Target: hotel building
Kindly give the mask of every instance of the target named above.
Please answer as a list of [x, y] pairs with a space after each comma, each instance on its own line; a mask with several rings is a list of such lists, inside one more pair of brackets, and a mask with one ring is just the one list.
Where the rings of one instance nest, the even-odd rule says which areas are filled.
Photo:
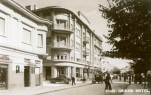
[[43, 64], [42, 58], [47, 55], [46, 50], [46, 32], [48, 32], [48, 26], [49, 28], [52, 24], [49, 20], [41, 18], [37, 16], [28, 10], [11, 0], [1, 0], [0, 5], [0, 89], [9, 89], [13, 88], [30, 87], [38, 86], [42, 85], [43, 78], [42, 77], [42, 72]]
[[96, 35], [92, 29], [90, 27], [90, 23], [86, 17], [79, 11], [78, 14], [76, 14], [70, 10], [65, 8], [54, 6], [50, 6], [52, 7], [47, 7], [34, 10], [32, 12], [39, 16], [43, 18], [45, 18], [53, 22], [53, 27], [49, 28], [49, 32], [47, 32], [47, 43], [46, 41], [47, 47], [47, 51], [48, 55], [46, 59], [44, 60], [43, 65], [44, 66], [43, 71], [43, 76], [44, 80], [48, 80], [51, 77], [56, 77], [59, 75], [65, 75], [69, 77], [74, 76], [78, 80], [79, 80], [84, 77], [91, 79], [93, 74], [99, 71], [100, 70], [101, 58], [100, 53], [101, 55], [102, 49], [102, 41], [100, 37]]

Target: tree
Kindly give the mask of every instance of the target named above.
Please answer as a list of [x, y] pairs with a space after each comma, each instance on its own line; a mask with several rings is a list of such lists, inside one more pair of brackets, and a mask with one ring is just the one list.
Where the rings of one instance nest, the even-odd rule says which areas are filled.
[[[102, 5], [99, 6], [100, 10], [102, 13], [102, 17], [106, 19], [107, 19], [109, 28], [108, 35], [104, 35], [105, 38], [108, 39], [108, 43], [113, 45], [113, 47], [111, 51], [107, 51], [107, 54], [104, 54], [112, 57], [116, 57], [127, 58], [133, 60], [136, 64], [134, 65], [135, 69], [143, 69], [142, 72], [146, 72], [146, 70], [150, 69], [151, 59], [151, 10], [150, 6], [151, 4], [150, 0], [108, 0], [108, 7], [106, 7]], [[139, 64], [143, 64], [144, 68], [141, 68]], [[137, 60], [138, 58], [139, 60], [139, 61]]]

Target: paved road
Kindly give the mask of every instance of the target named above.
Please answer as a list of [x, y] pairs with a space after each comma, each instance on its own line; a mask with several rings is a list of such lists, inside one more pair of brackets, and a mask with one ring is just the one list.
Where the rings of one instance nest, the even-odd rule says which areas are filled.
[[[39, 95], [106, 95], [104, 93], [104, 89], [105, 85], [103, 84], [93, 84], [91, 85], [90, 85], [79, 87], [66, 89], [54, 92], [52, 92], [41, 94]], [[116, 91], [118, 90], [116, 89], [122, 88], [120, 89], [125, 88], [127, 88], [128, 84], [124, 84], [123, 82], [123, 84], [119, 83], [113, 83], [112, 85], [113, 89], [117, 92], [113, 93], [111, 94], [114, 95], [123, 95], [123, 93], [120, 93]]]

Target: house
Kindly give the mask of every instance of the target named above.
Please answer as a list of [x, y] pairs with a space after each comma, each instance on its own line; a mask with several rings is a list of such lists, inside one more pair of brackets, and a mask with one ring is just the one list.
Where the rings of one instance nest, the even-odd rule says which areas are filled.
[[47, 55], [46, 50], [46, 32], [48, 32], [48, 27], [51, 27], [52, 23], [51, 21], [41, 18], [37, 16], [28, 10], [24, 8], [17, 3], [12, 0], [1, 0], [0, 5], [0, 89], [9, 89], [13, 88], [30, 87], [38, 86], [42, 85], [42, 78], [43, 58]]

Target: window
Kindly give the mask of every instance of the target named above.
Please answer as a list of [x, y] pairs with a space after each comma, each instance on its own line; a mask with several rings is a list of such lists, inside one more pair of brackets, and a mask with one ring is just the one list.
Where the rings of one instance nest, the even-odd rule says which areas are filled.
[[73, 24], [71, 24], [70, 29], [72, 31], [74, 31], [74, 27]]
[[0, 35], [4, 35], [5, 33], [5, 20], [2, 18], [0, 18]]
[[81, 33], [79, 29], [76, 28], [76, 35], [79, 37], [81, 37]]
[[60, 60], [67, 60], [67, 55], [65, 54], [61, 54], [63, 55], [57, 55], [57, 59]]
[[66, 37], [60, 37], [60, 42], [64, 43], [65, 45], [66, 41]]
[[31, 44], [31, 31], [23, 28], [23, 42], [27, 44]]
[[43, 35], [42, 34], [38, 34], [38, 46], [43, 46]]
[[66, 44], [66, 37], [61, 36], [57, 36], [57, 41], [59, 44], [59, 46], [65, 46]]
[[61, 58], [62, 61], [64, 59], [62, 55]]
[[57, 59], [59, 59], [59, 55], [57, 55]]
[[20, 66], [18, 65], [16, 65], [16, 73], [20, 73]]
[[80, 69], [78, 68], [76, 68], [76, 77], [80, 77]]
[[67, 27], [67, 23], [66, 22], [68, 21], [64, 20], [57, 20], [57, 28], [62, 29], [66, 29]]
[[76, 57], [77, 62], [81, 62], [81, 59], [77, 58]]
[[76, 50], [79, 51], [80, 51], [80, 44], [76, 42]]

